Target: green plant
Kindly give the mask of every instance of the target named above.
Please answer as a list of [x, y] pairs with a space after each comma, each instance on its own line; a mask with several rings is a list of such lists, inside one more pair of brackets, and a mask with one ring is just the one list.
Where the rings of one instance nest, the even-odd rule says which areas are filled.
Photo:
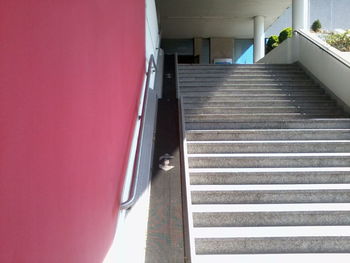
[[318, 32], [320, 32], [322, 27], [320, 20], [319, 21], [318, 19], [314, 21], [311, 27], [312, 30], [317, 33]]
[[347, 31], [347, 32], [339, 34], [333, 33], [327, 36], [326, 38], [326, 42], [330, 45], [336, 48], [341, 51], [346, 52], [350, 52], [350, 30]]
[[271, 36], [268, 40], [266, 44], [266, 53], [270, 52], [273, 49], [278, 46], [279, 42], [279, 39], [277, 35], [272, 35], [274, 36]]
[[292, 37], [292, 33], [293, 31], [291, 27], [287, 28], [286, 28], [280, 32], [279, 39], [279, 44], [280, 44], [285, 40], [288, 38], [291, 38]]
[[280, 32], [279, 36], [274, 35], [269, 38], [266, 44], [266, 54], [268, 53], [275, 48], [285, 40], [288, 38], [292, 37], [292, 28], [288, 27], [290, 28], [286, 28]]

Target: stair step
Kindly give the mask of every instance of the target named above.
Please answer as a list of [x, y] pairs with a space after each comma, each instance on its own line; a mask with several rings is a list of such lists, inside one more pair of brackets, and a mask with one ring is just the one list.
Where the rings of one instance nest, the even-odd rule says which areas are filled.
[[350, 152], [350, 140], [345, 140], [341, 141], [282, 141], [278, 142], [274, 141], [227, 141], [204, 141], [206, 142], [198, 141], [188, 142], [187, 145], [188, 153], [245, 153], [300, 153], [325, 152]]
[[[201, 122], [195, 123], [185, 119], [186, 129], [192, 132], [196, 130], [200, 132], [207, 131], [216, 133], [218, 130], [223, 131], [230, 131], [233, 129], [314, 129], [314, 133], [318, 129], [350, 129], [350, 119], [346, 118], [320, 118], [316, 119], [297, 119], [285, 121], [257, 121], [237, 120], [229, 122], [225, 121], [207, 122]], [[317, 133], [315, 133], [316, 139], [321, 139], [317, 137]]]
[[223, 107], [219, 108], [215, 107], [202, 107], [204, 108], [188, 109], [184, 109], [185, 115], [202, 114], [200, 115], [207, 114], [247, 114], [252, 113], [256, 114], [279, 113], [284, 113], [305, 114], [309, 114], [313, 115], [315, 114], [320, 115], [325, 114], [323, 115], [338, 114], [343, 114], [343, 112], [336, 107], [320, 108], [312, 108], [306, 109], [295, 107], [247, 107], [243, 108], [243, 107], [239, 108], [239, 107], [234, 108], [230, 107]]
[[226, 238], [258, 238], [293, 237], [321, 237], [350, 237], [350, 226], [288, 226], [268, 227], [263, 226], [261, 227], [195, 227], [193, 233], [195, 238], [221, 239]]
[[194, 227], [248, 227], [255, 226], [253, 227], [278, 226], [323, 226], [334, 225], [332, 226], [350, 225], [350, 211], [299, 211], [295, 212], [226, 212], [212, 213], [214, 212], [193, 213], [193, 217]]
[[247, 90], [248, 91], [216, 91], [208, 92], [194, 91], [196, 92], [188, 91], [190, 92], [185, 91], [181, 91], [182, 96], [185, 97], [205, 97], [232, 96], [230, 97], [239, 96], [246, 96], [248, 95], [252, 97], [259, 96], [282, 96], [295, 97], [300, 96], [304, 97], [311, 96], [318, 96], [324, 94], [323, 90], [311, 91], [287, 91], [289, 92], [283, 91], [265, 91], [267, 92], [262, 91], [256, 92], [253, 95], [251, 91]]
[[249, 69], [257, 67], [262, 68], [301, 68], [296, 64], [248, 64], [195, 64], [181, 63], [177, 65], [180, 68], [224, 68], [222, 67], [229, 68], [247, 68]]
[[296, 65], [288, 66], [264, 66], [256, 64], [248, 65], [250, 66], [244, 65], [211, 65], [206, 65], [202, 64], [204, 65], [178, 65], [178, 71], [184, 72], [201, 71], [199, 72], [212, 71], [216, 71], [214, 70], [220, 71], [227, 70], [236, 72], [242, 70], [249, 71], [251, 72], [256, 70], [271, 71], [299, 71], [303, 72], [303, 71], [300, 67]]
[[192, 82], [197, 83], [203, 84], [202, 83], [208, 84], [202, 86], [197, 84], [193, 85], [182, 85], [179, 81], [179, 87], [181, 91], [185, 91], [191, 89], [195, 90], [205, 89], [211, 91], [215, 91], [221, 89], [241, 90], [256, 91], [267, 89], [278, 90], [301, 90], [299, 89], [306, 90], [323, 90], [315, 83], [310, 83], [306, 85], [302, 83], [295, 83], [291, 81], [283, 85], [273, 82], [269, 83], [253, 84], [247, 84], [247, 83], [231, 85], [224, 82], [217, 81], [218, 84], [211, 85], [207, 85], [212, 83], [209, 81], [204, 82]]
[[331, 184], [350, 183], [350, 169], [347, 171], [321, 171], [308, 171], [289, 169], [292, 171], [276, 171], [276, 169], [266, 169], [267, 171], [235, 172], [221, 172], [213, 170], [205, 172], [196, 172], [192, 169], [190, 176], [190, 183], [194, 185], [206, 185], [210, 184], [215, 185], [222, 185], [227, 184], [231, 185], [236, 184], [304, 184]]
[[240, 130], [195, 130], [187, 131], [186, 135], [187, 141], [249, 141], [253, 141], [270, 140], [274, 141], [285, 140], [350, 140], [350, 129], [244, 129]]
[[251, 76], [251, 78], [260, 77], [267, 77], [265, 76], [274, 77], [272, 76], [279, 77], [295, 76], [300, 77], [309, 77], [305, 73], [299, 70], [289, 70], [291, 69], [283, 70], [275, 70], [255, 69], [251, 71], [245, 69], [231, 70], [224, 70], [226, 69], [218, 70], [198, 70], [195, 69], [191, 70], [178, 70], [180, 78], [185, 77], [195, 77], [200, 78], [198, 77], [208, 78], [213, 77], [218, 78], [222, 78], [229, 77], [227, 78], [238, 77], [242, 77]]
[[224, 86], [233, 85], [245, 84], [250, 85], [275, 85], [285, 86], [306, 85], [311, 85], [315, 83], [310, 80], [285, 80], [253, 79], [255, 80], [247, 79], [234, 79], [236, 80], [216, 81], [205, 81], [201, 82], [195, 81], [181, 81], [180, 84], [181, 87], [190, 86], [204, 86], [202, 87], [209, 86], [215, 86], [220, 85]]
[[195, 81], [200, 83], [205, 82], [229, 82], [239, 80], [249, 80], [251, 81], [256, 79], [257, 80], [269, 80], [274, 82], [277, 81], [310, 81], [310, 79], [305, 75], [298, 74], [272, 75], [252, 74], [248, 75], [246, 74], [226, 75], [222, 75], [221, 77], [216, 74], [211, 76], [206, 75], [204, 76], [191, 76], [183, 74], [179, 79], [180, 83], [184, 82]]
[[246, 101], [246, 106], [255, 106], [255, 102], [263, 101], [276, 100], [289, 101], [292, 103], [306, 103], [318, 101], [323, 100], [330, 100], [329, 97], [323, 94], [310, 95], [306, 96], [301, 94], [296, 94], [293, 96], [285, 94], [279, 95], [275, 94], [265, 95], [256, 95], [252, 95], [220, 96], [212, 96], [214, 97], [208, 96], [207, 97], [201, 96], [187, 96], [183, 97], [184, 103], [193, 103], [191, 102], [197, 103], [220, 102], [239, 102]]
[[283, 91], [287, 93], [290, 92], [296, 91], [301, 92], [307, 92], [314, 91], [320, 93], [324, 92], [323, 91], [323, 90], [317, 87], [294, 86], [289, 86], [285, 87], [279, 86], [270, 86], [272, 87], [264, 86], [243, 86], [245, 87], [237, 86], [225, 86], [219, 87], [221, 86], [213, 87], [208, 87], [194, 86], [196, 87], [188, 86], [183, 86], [185, 87], [180, 87], [180, 89], [181, 93], [186, 92], [217, 92], [215, 91], [224, 92], [248, 92], [252, 93], [267, 92], [279, 92]]
[[222, 191], [192, 191], [191, 194], [192, 204], [274, 204], [285, 203], [283, 204], [292, 203], [350, 203], [350, 191], [346, 189], [344, 190], [277, 190], [271, 191], [267, 190], [263, 191]]
[[201, 156], [196, 155], [194, 156], [188, 156], [189, 162], [189, 168], [214, 168], [218, 167], [225, 168], [247, 168], [251, 167], [256, 168], [271, 168], [269, 167], [278, 168], [303, 167], [347, 167], [350, 163], [350, 156], [343, 153], [343, 155], [316, 156], [311, 156], [299, 154], [296, 156], [275, 155], [271, 154], [262, 155], [238, 156], [233, 156], [225, 157], [218, 154], [205, 155]]
[[305, 76], [305, 73], [303, 71], [296, 69], [259, 69], [257, 68], [252, 70], [242, 69], [204, 69], [206, 70], [194, 69], [188, 70], [178, 69], [179, 77], [186, 76], [205, 77], [216, 76], [214, 77], [237, 76], [292, 76]]
[[191, 207], [191, 211], [194, 213], [208, 213], [206, 212], [215, 213], [230, 213], [267, 212], [271, 213], [278, 212], [318, 212], [343, 211], [350, 212], [350, 203], [299, 203], [295, 204], [285, 203], [280, 203], [278, 204], [193, 204]]
[[233, 85], [230, 86], [226, 85], [219, 85], [215, 86], [181, 86], [179, 87], [182, 94], [186, 94], [190, 92], [195, 93], [197, 92], [202, 93], [206, 93], [215, 95], [217, 93], [235, 93], [244, 92], [253, 95], [257, 94], [272, 93], [281, 93], [286, 94], [296, 92], [304, 92], [308, 93], [313, 92], [316, 94], [323, 94], [324, 90], [316, 86], [311, 87], [307, 86], [295, 86], [265, 85]]
[[285, 72], [285, 71], [276, 72], [268, 70], [262, 70], [252, 71], [244, 69], [234, 70], [216, 70], [213, 72], [210, 70], [207, 71], [207, 73], [203, 73], [203, 71], [197, 70], [192, 71], [186, 70], [181, 70], [180, 68], [179, 72], [180, 74], [179, 79], [188, 78], [218, 78], [243, 77], [257, 78], [262, 77], [277, 77], [275, 78], [284, 77], [301, 77], [308, 78], [310, 77], [303, 72], [297, 70], [293, 71], [289, 71]]
[[350, 253], [350, 237], [317, 237], [282, 237], [260, 238], [218, 238], [214, 239], [206, 238], [198, 238], [195, 240], [196, 250], [196, 254], [253, 254], [282, 253]]
[[244, 184], [236, 185], [238, 184], [229, 185], [231, 184], [221, 185], [190, 185], [189, 188], [192, 191], [202, 192], [211, 191], [217, 191], [215, 192], [224, 191], [289, 191], [294, 190], [292, 191], [303, 190], [350, 190], [350, 184], [302, 184], [297, 184]]
[[262, 108], [270, 107], [299, 108], [303, 109], [314, 108], [320, 108], [331, 107], [336, 105], [334, 101], [324, 100], [317, 100], [306, 102], [307, 101], [301, 102], [294, 102], [290, 100], [287, 99], [283, 100], [274, 100], [258, 101], [254, 100], [250, 101], [239, 101], [213, 102], [195, 102], [183, 103], [184, 109], [193, 109], [209, 107], [221, 108], [230, 107], [253, 108], [264, 107]]
[[341, 118], [347, 116], [343, 114], [334, 112], [336, 113], [312, 113], [308, 114], [304, 113], [262, 113], [256, 114], [252, 113], [240, 114], [185, 114], [185, 122], [227, 122], [227, 121], [231, 122], [243, 120], [260, 121], [279, 121], [277, 120], [283, 121], [303, 119], [331, 118]]

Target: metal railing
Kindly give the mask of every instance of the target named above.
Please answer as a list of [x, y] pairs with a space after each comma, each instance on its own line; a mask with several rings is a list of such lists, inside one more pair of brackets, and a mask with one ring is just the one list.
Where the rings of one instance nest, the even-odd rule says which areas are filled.
[[127, 200], [121, 203], [120, 209], [128, 209], [132, 207], [136, 203], [137, 197], [137, 187], [140, 177], [140, 162], [141, 158], [140, 151], [141, 141], [144, 125], [144, 120], [146, 104], [147, 100], [150, 81], [152, 73], [156, 72], [157, 66], [153, 54], [152, 54], [149, 59], [147, 71], [146, 76], [146, 82], [144, 90], [142, 97], [141, 95], [142, 104], [140, 104], [140, 110], [138, 114], [138, 120], [140, 124], [136, 149], [136, 155], [133, 168], [131, 186], [129, 192], [129, 196]]

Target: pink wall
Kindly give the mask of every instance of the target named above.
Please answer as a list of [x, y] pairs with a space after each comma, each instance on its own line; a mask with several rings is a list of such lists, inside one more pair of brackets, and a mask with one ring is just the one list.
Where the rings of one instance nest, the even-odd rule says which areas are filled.
[[0, 9], [0, 262], [14, 263], [78, 263], [101, 262], [111, 243], [120, 200], [120, 196], [140, 90], [143, 81], [145, 68], [144, 34], [144, 0], [1, 0]]

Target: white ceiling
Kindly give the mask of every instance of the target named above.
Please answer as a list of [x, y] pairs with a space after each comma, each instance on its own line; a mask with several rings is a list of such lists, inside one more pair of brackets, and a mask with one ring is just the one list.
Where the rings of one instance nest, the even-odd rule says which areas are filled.
[[160, 17], [160, 25], [163, 38], [182, 38], [205, 37], [224, 37], [249, 38], [253, 38], [253, 17], [259, 15], [265, 16], [265, 30], [283, 13], [283, 11], [291, 5], [292, 0], [157, 0]]

